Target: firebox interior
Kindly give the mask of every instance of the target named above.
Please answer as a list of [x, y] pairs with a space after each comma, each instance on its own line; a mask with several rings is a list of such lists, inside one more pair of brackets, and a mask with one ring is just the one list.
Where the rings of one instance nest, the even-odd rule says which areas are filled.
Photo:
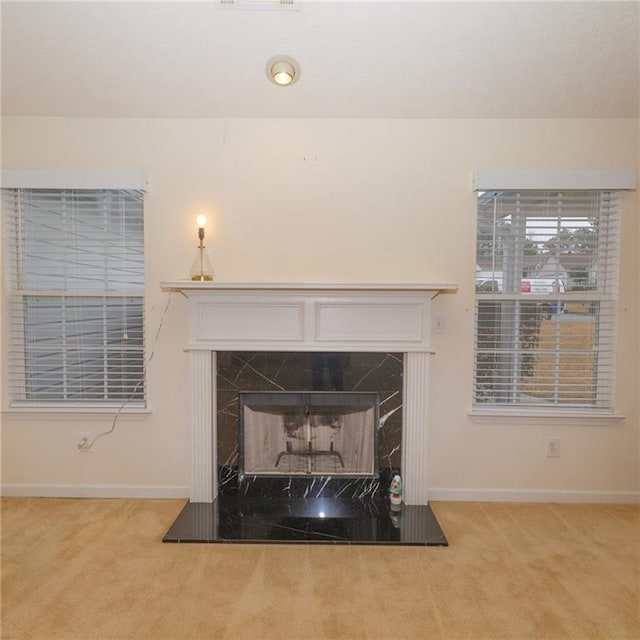
[[379, 395], [375, 393], [345, 392], [243, 392], [239, 393], [240, 439], [240, 476], [316, 476], [377, 477], [377, 436], [379, 421]]

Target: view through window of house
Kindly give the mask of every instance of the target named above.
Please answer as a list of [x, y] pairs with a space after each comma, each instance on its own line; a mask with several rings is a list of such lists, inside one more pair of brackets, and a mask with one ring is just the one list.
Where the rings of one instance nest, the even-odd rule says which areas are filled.
[[560, 407], [565, 408], [610, 408], [612, 404], [614, 332], [618, 269], [618, 207], [616, 193], [602, 191], [528, 192], [479, 192], [477, 213], [474, 400], [476, 406]]
[[144, 317], [143, 194], [132, 190], [3, 189], [3, 199], [6, 270], [10, 308], [9, 385], [13, 402], [32, 404], [108, 403], [119, 404], [130, 401], [139, 405], [144, 403]]

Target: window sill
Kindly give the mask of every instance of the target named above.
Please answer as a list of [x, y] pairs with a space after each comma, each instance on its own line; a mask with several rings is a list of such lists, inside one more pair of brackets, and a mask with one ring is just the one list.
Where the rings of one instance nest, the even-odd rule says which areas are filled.
[[144, 418], [152, 413], [151, 407], [134, 406], [121, 408], [107, 405], [99, 406], [76, 405], [58, 406], [46, 405], [42, 404], [36, 405], [25, 405], [17, 403], [2, 411], [3, 415], [36, 419], [48, 418], [46, 419], [72, 419], [76, 417], [82, 419], [92, 416], [103, 418], [107, 416], [114, 417], [118, 414], [129, 419], [137, 417]]
[[550, 422], [548, 421], [582, 424], [587, 421], [592, 424], [596, 422], [607, 423], [624, 419], [624, 415], [607, 410], [570, 410], [562, 411], [555, 409], [533, 409], [500, 408], [492, 407], [487, 409], [473, 408], [467, 414], [475, 421], [482, 422], [507, 420], [511, 422], [520, 418], [523, 422]]

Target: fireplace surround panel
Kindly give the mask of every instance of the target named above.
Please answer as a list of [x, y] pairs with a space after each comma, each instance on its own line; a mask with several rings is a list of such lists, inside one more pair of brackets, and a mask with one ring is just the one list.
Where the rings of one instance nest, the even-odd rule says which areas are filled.
[[216, 356], [216, 445], [218, 465], [218, 493], [227, 496], [246, 496], [328, 497], [332, 496], [357, 497], [384, 495], [393, 473], [400, 473], [402, 456], [403, 386], [404, 357], [402, 353], [372, 352], [333, 352], [217, 351]]

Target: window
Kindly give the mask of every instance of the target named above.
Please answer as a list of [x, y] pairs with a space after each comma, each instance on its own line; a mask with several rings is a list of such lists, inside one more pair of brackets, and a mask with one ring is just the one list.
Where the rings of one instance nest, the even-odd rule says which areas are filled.
[[618, 273], [619, 212], [617, 193], [609, 191], [582, 190], [560, 191], [511, 191], [479, 191], [477, 207], [474, 404], [478, 407], [545, 409], [612, 409], [613, 402], [615, 317]]
[[144, 297], [143, 196], [140, 190], [100, 189], [13, 189], [3, 189], [4, 234], [10, 330], [7, 369], [11, 397], [14, 405], [120, 405], [126, 401], [141, 406], [145, 400], [144, 369]]

